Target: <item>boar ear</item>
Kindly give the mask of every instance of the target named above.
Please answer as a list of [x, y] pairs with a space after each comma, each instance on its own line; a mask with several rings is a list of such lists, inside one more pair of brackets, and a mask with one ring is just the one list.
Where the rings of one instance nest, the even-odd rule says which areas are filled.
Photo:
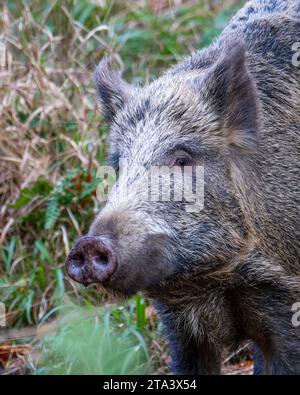
[[116, 114], [124, 105], [128, 101], [132, 95], [133, 88], [122, 79], [121, 75], [121, 71], [116, 69], [112, 66], [113, 58], [103, 58], [95, 69], [94, 78], [98, 97], [100, 101], [101, 109], [103, 111], [104, 115], [109, 122], [114, 118]]
[[259, 129], [259, 106], [258, 97], [255, 84], [247, 69], [245, 61], [245, 49], [243, 44], [239, 42], [234, 42], [231, 46], [216, 64], [214, 64], [205, 77], [204, 82], [204, 88], [208, 96], [207, 99], [212, 100], [216, 110], [224, 121], [225, 142], [230, 148], [251, 149], [256, 146], [258, 127]]

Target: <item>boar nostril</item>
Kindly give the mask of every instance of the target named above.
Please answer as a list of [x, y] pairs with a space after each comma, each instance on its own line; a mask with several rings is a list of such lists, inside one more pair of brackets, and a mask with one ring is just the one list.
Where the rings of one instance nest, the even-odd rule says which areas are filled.
[[99, 255], [99, 256], [94, 257], [93, 264], [93, 269], [97, 270], [97, 267], [102, 267], [105, 271], [108, 264], [108, 257], [103, 255]]
[[72, 256], [72, 265], [77, 266], [83, 266], [85, 262], [85, 258], [83, 254], [81, 253], [76, 253], [76, 254]]
[[100, 255], [96, 257], [96, 262], [100, 264], [106, 265], [108, 262], [108, 257], [105, 255]]
[[85, 236], [77, 241], [67, 258], [66, 264], [67, 272], [71, 278], [86, 285], [97, 282], [107, 282], [117, 268], [117, 259], [108, 241], [98, 236]]

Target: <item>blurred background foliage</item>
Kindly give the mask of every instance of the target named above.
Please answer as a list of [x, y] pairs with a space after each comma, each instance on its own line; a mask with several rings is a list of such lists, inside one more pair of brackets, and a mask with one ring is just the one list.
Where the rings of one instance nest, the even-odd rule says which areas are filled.
[[[94, 176], [99, 165], [105, 158], [107, 127], [97, 108], [92, 78], [93, 68], [104, 55], [112, 53], [116, 55], [127, 79], [134, 83], [144, 83], [156, 77], [169, 66], [179, 61], [182, 56], [209, 44], [220, 32], [243, 1], [127, 0], [85, 0], [23, 0], [5, 1], [0, 4], [0, 43], [6, 44], [5, 63], [0, 65], [0, 247], [0, 301], [6, 304], [8, 328], [42, 328], [55, 321], [55, 330], [45, 335], [17, 336], [1, 342], [17, 344], [34, 344], [34, 351], [38, 356], [34, 362], [27, 360], [30, 369], [37, 373], [136, 373], [165, 372], [169, 359], [155, 312], [151, 304], [140, 295], [123, 302], [114, 301], [103, 290], [85, 289], [67, 278], [64, 269], [65, 257], [75, 239], [86, 232], [92, 219], [100, 208], [95, 195], [98, 180]], [[102, 306], [100, 312], [92, 306]]]

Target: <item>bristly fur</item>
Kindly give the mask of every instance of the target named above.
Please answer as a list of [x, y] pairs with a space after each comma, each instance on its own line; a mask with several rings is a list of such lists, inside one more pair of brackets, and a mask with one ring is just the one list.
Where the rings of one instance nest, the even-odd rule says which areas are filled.
[[[110, 154], [116, 157], [126, 157], [130, 165], [126, 180], [121, 174], [118, 184], [118, 195], [113, 190], [105, 207], [91, 225], [90, 234], [104, 234], [112, 239], [119, 259], [118, 269], [111, 279], [110, 287], [121, 293], [131, 294], [141, 289], [154, 299], [169, 338], [173, 369], [175, 373], [216, 374], [220, 372], [222, 351], [236, 347], [246, 340], [252, 340], [263, 357], [254, 371], [267, 374], [300, 374], [300, 326], [292, 327], [292, 305], [300, 300], [300, 201], [299, 196], [300, 152], [300, 68], [292, 64], [292, 45], [299, 40], [300, 24], [300, 2], [291, 0], [258, 0], [247, 2], [216, 41], [210, 47], [192, 54], [146, 87], [129, 87], [107, 61], [102, 61], [96, 70], [95, 79], [102, 108], [110, 124]], [[196, 165], [203, 165], [205, 170], [204, 210], [188, 213], [180, 202], [154, 202], [141, 199], [141, 187], [147, 183], [146, 169], [154, 165], [170, 165], [179, 151], [186, 151]], [[145, 172], [139, 171], [142, 164]]]

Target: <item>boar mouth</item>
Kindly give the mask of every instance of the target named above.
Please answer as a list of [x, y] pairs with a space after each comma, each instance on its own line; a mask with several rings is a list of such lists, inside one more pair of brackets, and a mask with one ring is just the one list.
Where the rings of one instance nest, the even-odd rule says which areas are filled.
[[131, 249], [130, 243], [118, 240], [114, 235], [102, 235], [91, 233], [78, 239], [69, 254], [66, 261], [66, 267], [68, 274], [71, 278], [87, 287], [91, 287], [99, 291], [103, 290], [118, 297], [127, 298], [135, 294], [140, 291], [144, 291], [149, 287], [156, 286], [161, 280], [169, 275], [172, 267], [167, 260], [166, 248], [170, 238], [163, 234], [147, 235], [147, 239], [143, 237], [138, 246], [133, 245]]

